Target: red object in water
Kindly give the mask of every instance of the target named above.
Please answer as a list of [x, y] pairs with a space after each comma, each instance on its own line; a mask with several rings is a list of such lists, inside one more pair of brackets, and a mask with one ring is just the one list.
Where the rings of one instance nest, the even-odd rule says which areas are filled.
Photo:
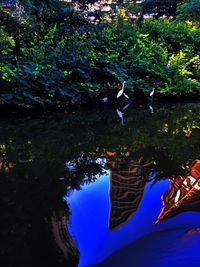
[[191, 167], [191, 174], [194, 178], [199, 179], [200, 179], [200, 160], [195, 160], [197, 161], [194, 161]]
[[174, 216], [182, 212], [187, 211], [200, 211], [200, 160], [195, 160], [188, 169], [188, 173], [184, 176], [180, 176], [176, 178], [172, 178], [168, 191], [163, 194], [162, 198], [163, 208], [158, 217], [156, 223]]
[[112, 157], [116, 156], [116, 152], [106, 151], [106, 155]]

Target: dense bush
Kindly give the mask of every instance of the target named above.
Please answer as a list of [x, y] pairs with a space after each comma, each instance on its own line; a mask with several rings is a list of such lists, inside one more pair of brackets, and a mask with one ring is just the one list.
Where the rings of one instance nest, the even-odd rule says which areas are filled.
[[200, 4], [199, 0], [185, 0], [184, 3], [177, 8], [177, 13], [176, 20], [179, 21], [188, 21], [198, 25], [200, 25]]
[[172, 17], [174, 17], [176, 13], [176, 9], [178, 4], [184, 1], [182, 0], [161, 0], [163, 1], [157, 0], [143, 0], [142, 3], [142, 12], [146, 14], [153, 14], [155, 18], [159, 18], [163, 16]]
[[[157, 94], [168, 94], [179, 95], [194, 94], [198, 92], [200, 87], [200, 58], [199, 54], [200, 40], [200, 29], [183, 23], [151, 20], [147, 20], [139, 26], [134, 22], [114, 19], [110, 24], [88, 25], [80, 27], [73, 26], [67, 17], [57, 23], [53, 20], [50, 24], [45, 21], [40, 22], [39, 27], [31, 17], [19, 20], [12, 16], [11, 20], [17, 20], [16, 31], [9, 29], [4, 20], [1, 21], [0, 28], [1, 39], [0, 44], [0, 68], [1, 102], [26, 105], [64, 102], [73, 98], [78, 99], [90, 96], [97, 96], [101, 90], [109, 94], [113, 87], [117, 93], [123, 81], [128, 81], [125, 89], [130, 96], [147, 95], [155, 86]], [[17, 31], [18, 35], [13, 34]]]

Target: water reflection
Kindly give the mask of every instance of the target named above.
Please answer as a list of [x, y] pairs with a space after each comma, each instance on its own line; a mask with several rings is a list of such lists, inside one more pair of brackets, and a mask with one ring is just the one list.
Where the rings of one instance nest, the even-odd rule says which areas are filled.
[[[146, 169], [151, 165], [149, 164], [144, 165], [131, 161], [129, 165], [127, 170], [119, 170], [116, 167], [110, 170], [110, 188], [109, 192], [110, 198], [110, 207], [109, 226], [109, 230], [113, 230], [118, 228], [124, 224], [126, 224], [133, 215], [137, 210], [142, 198], [144, 191], [145, 185], [147, 180], [146, 173]], [[114, 165], [114, 162], [111, 163]]]
[[[163, 242], [170, 246], [169, 235], [178, 238], [176, 228], [180, 230], [184, 237], [189, 235], [191, 239], [198, 234], [199, 224], [199, 213], [184, 213], [183, 210], [194, 210], [193, 199], [187, 199], [181, 209], [181, 213], [172, 220], [166, 220], [156, 225], [154, 224], [162, 208], [161, 197], [167, 189], [171, 178], [175, 177], [179, 178], [194, 175], [182, 169], [187, 163], [199, 158], [200, 153], [199, 138], [199, 115], [200, 107], [198, 103], [194, 104], [189, 103], [164, 106], [155, 104], [156, 111], [152, 116], [150, 107], [145, 103], [138, 106], [107, 108], [76, 112], [71, 114], [48, 116], [42, 118], [10, 119], [0, 121], [0, 193], [1, 197], [0, 246], [1, 266], [36, 266], [59, 267], [67, 265], [71, 267], [76, 266], [80, 256], [80, 266], [102, 262], [105, 258], [121, 249], [126, 253], [126, 245], [134, 243], [134, 257], [137, 250], [135, 245], [141, 237], [149, 247], [144, 250], [147, 252], [153, 243], [158, 251]], [[126, 123], [122, 126], [116, 114], [116, 108], [125, 114]], [[158, 238], [160, 232], [166, 233], [162, 243]], [[170, 255], [166, 254], [165, 262], [170, 261]], [[122, 257], [119, 265], [124, 266]], [[198, 207], [198, 198], [194, 204]], [[114, 266], [111, 261], [107, 266]]]
[[169, 189], [167, 191], [162, 197], [163, 206], [164, 206], [160, 214], [156, 223], [174, 216], [182, 212], [187, 211], [200, 211], [200, 200], [199, 202], [200, 196], [200, 160], [195, 160], [191, 165], [187, 167], [187, 175], [183, 176], [179, 176], [175, 178], [171, 178]]
[[66, 216], [57, 216], [53, 215], [51, 220], [52, 228], [52, 233], [58, 248], [61, 251], [65, 258], [66, 259], [70, 260], [71, 257], [75, 258], [72, 260], [78, 262], [79, 256], [79, 252], [77, 248], [77, 244], [75, 242], [72, 238], [68, 230], [67, 224], [67, 220]]
[[[200, 160], [194, 161], [188, 169], [186, 177], [180, 176], [176, 178], [171, 178], [168, 192], [164, 193], [163, 192], [170, 182], [158, 182], [152, 189], [152, 176], [149, 180], [149, 175], [152, 171], [153, 163], [141, 164], [131, 161], [125, 170], [119, 170], [118, 164], [110, 158], [107, 162], [108, 166], [114, 166], [109, 172], [109, 177], [100, 182], [101, 178], [95, 184], [83, 187], [82, 191], [76, 192], [69, 198], [69, 202], [72, 212], [70, 232], [76, 239], [81, 253], [80, 258], [79, 266], [120, 266], [130, 267], [130, 262], [135, 262], [136, 266], [165, 266], [166, 261], [170, 261], [173, 267], [178, 266], [178, 258], [171, 259], [169, 250], [170, 242], [176, 241], [177, 245], [175, 250], [184, 260], [180, 266], [186, 266], [190, 263], [191, 266], [198, 266], [194, 264], [199, 258], [198, 254], [192, 255], [196, 257], [191, 260], [184, 254], [185, 250], [179, 237], [185, 240], [186, 235], [197, 234], [198, 230], [200, 215], [191, 213], [187, 214], [185, 213], [176, 220], [160, 225], [155, 225], [156, 218], [162, 207], [159, 200], [162, 194], [163, 194], [163, 202], [168, 199], [157, 222], [164, 219], [168, 219], [176, 215], [185, 211], [200, 211], [199, 192], [197, 185], [200, 178], [199, 173]], [[154, 243], [154, 247], [162, 254], [156, 258], [156, 253], [151, 259], [153, 251], [148, 247], [149, 253], [145, 253], [153, 262], [141, 260], [142, 255], [141, 252], [143, 245], [147, 250], [147, 244], [151, 247]], [[198, 238], [195, 235], [194, 239], [190, 240], [191, 244], [196, 247]], [[84, 232], [78, 223], [80, 217], [84, 226]], [[110, 207], [108, 204], [108, 197], [105, 193], [109, 192], [110, 202]], [[115, 152], [109, 152], [110, 157], [116, 156]], [[171, 208], [169, 202], [173, 202], [175, 208]], [[184, 242], [186, 247], [190, 250], [189, 243]], [[178, 201], [177, 194], [178, 190], [182, 191], [179, 196]], [[109, 225], [107, 226], [106, 219], [109, 215]], [[191, 190], [195, 188], [195, 193], [191, 195]], [[108, 232], [107, 227], [111, 230], [118, 230], [116, 231]], [[81, 207], [78, 208], [78, 203], [82, 203]], [[181, 184], [185, 188], [182, 190]], [[182, 204], [177, 204], [181, 200]], [[106, 211], [110, 209], [110, 214]], [[126, 246], [131, 243], [130, 247]], [[195, 183], [191, 178], [195, 179]]]

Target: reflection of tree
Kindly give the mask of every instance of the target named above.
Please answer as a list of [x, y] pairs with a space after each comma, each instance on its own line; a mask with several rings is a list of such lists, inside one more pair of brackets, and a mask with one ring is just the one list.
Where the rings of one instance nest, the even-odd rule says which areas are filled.
[[[199, 141], [199, 105], [188, 104], [180, 106], [158, 107], [153, 115], [146, 112], [145, 108], [135, 106], [126, 111], [126, 124], [122, 127], [118, 122], [115, 111], [107, 108], [99, 110], [96, 108], [95, 112], [88, 111], [69, 114], [63, 116], [47, 117], [36, 119], [21, 119], [0, 122], [0, 158], [11, 164], [8, 172], [0, 171], [0, 192], [2, 205], [0, 227], [3, 236], [0, 240], [1, 245], [4, 249], [4, 255], [12, 264], [22, 253], [27, 266], [38, 266], [36, 261], [40, 259], [48, 261], [50, 266], [57, 266], [57, 257], [53, 247], [55, 247], [55, 240], [52, 241], [52, 223], [51, 219], [54, 214], [61, 219], [64, 214], [68, 218], [70, 213], [68, 205], [62, 202], [62, 197], [72, 190], [81, 188], [83, 184], [95, 181], [96, 175], [103, 173], [104, 169], [98, 159], [103, 157], [109, 161], [115, 153], [115, 163], [119, 164], [119, 169], [113, 167], [112, 172], [116, 179], [121, 175], [125, 177], [124, 173], [118, 173], [118, 171], [126, 170], [131, 161], [135, 162], [142, 157], [144, 163], [150, 161], [156, 161], [157, 165], [152, 168], [156, 176], [155, 182], [165, 176], [170, 177], [175, 174], [181, 174], [181, 166], [185, 165], [187, 161], [198, 158], [200, 152]], [[73, 162], [76, 171], [71, 174], [64, 162]], [[34, 260], [32, 265], [29, 261], [30, 257], [30, 250]], [[125, 192], [119, 190], [119, 194], [124, 196]], [[118, 195], [117, 188], [112, 193]], [[111, 151], [106, 156], [105, 151]], [[14, 241], [13, 246], [9, 245]], [[107, 168], [112, 167], [107, 164]]]
[[157, 219], [156, 223], [174, 216], [185, 211], [200, 211], [200, 160], [195, 160], [191, 165], [191, 166], [187, 168], [188, 170], [186, 175], [177, 177], [178, 178], [172, 178], [170, 184], [169, 188], [166, 193], [162, 196], [163, 208]]
[[4, 158], [0, 158], [0, 171], [4, 171], [8, 172], [9, 171], [13, 168], [14, 168], [15, 165], [11, 162], [9, 162]]
[[6, 156], [6, 145], [4, 144], [0, 144], [0, 171], [4, 171], [8, 172], [9, 171], [13, 168], [14, 168], [15, 164], [12, 163], [14, 162], [9, 162], [8, 158]]
[[102, 159], [100, 160], [95, 153], [85, 152], [87, 153], [81, 152], [78, 157], [65, 163], [65, 165], [67, 172], [67, 178], [73, 178], [80, 179], [87, 183], [92, 182], [96, 180], [96, 176], [97, 174], [101, 175], [104, 173], [103, 168], [103, 163]]
[[177, 169], [178, 173], [182, 165], [186, 164], [189, 159], [197, 158], [200, 152], [198, 144], [199, 142], [199, 105], [188, 104], [180, 106], [176, 105], [168, 107], [163, 106], [158, 108], [155, 114], [152, 116], [144, 109], [136, 107], [127, 111], [126, 125], [122, 127], [117, 124], [115, 111], [104, 109], [93, 113], [89, 112], [72, 114], [67, 116], [67, 119], [61, 117], [53, 119], [35, 120], [20, 120], [18, 124], [14, 123], [0, 125], [1, 134], [0, 139], [0, 143], [6, 144], [6, 156], [9, 162], [16, 163], [40, 161], [44, 167], [48, 161], [49, 165], [59, 164], [59, 169], [63, 167], [63, 162], [73, 160], [78, 158], [82, 151], [90, 157], [95, 154], [96, 158], [101, 157], [102, 151], [96, 151], [96, 147], [107, 150], [115, 151], [120, 153], [125, 146], [132, 153], [131, 157], [134, 161], [143, 156], [145, 160], [153, 160], [159, 150], [160, 152], [159, 159], [163, 152], [165, 157], [160, 159], [168, 164], [168, 159], [171, 160], [170, 165], [174, 162]]

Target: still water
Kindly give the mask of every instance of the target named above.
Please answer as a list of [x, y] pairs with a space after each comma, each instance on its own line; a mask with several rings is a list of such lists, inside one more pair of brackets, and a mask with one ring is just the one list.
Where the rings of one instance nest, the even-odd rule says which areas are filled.
[[152, 266], [200, 266], [200, 253], [199, 249], [200, 235], [200, 148], [199, 144], [200, 114], [200, 103], [183, 103], [150, 105], [146, 104], [126, 106], [127, 104], [111, 108], [105, 107], [92, 110], [84, 110], [51, 116], [20, 118], [2, 118], [0, 124], [0, 191], [1, 197], [0, 246], [1, 266], [58, 266], [77, 266], [81, 267], [92, 266], [141, 267]]

